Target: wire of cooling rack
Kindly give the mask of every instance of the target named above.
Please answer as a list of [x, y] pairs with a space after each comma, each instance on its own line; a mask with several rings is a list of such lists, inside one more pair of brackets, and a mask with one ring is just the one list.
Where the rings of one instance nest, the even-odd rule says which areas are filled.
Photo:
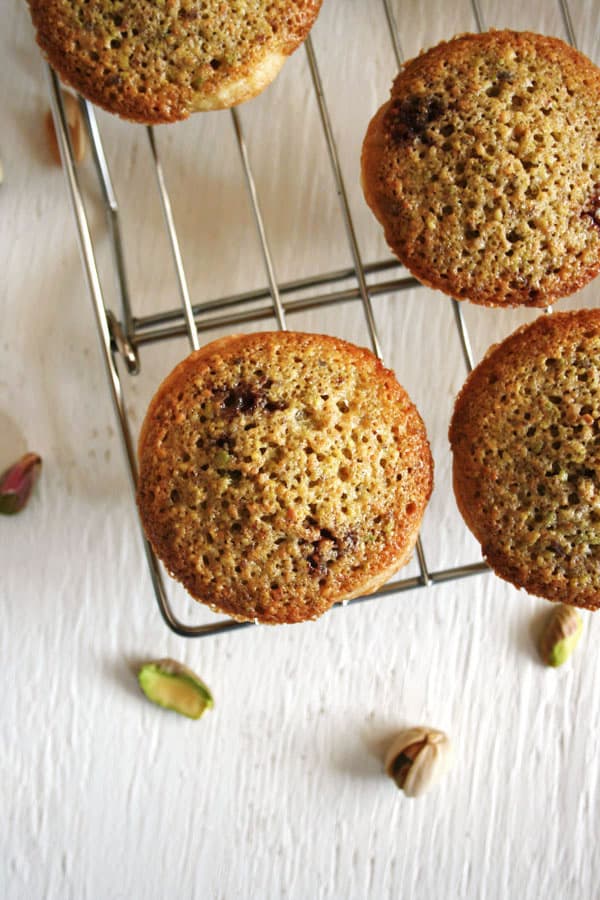
[[[118, 363], [120, 357], [129, 377], [140, 371], [140, 351], [147, 344], [187, 335], [192, 350], [200, 347], [200, 333], [211, 329], [275, 319], [280, 330], [286, 328], [286, 314], [360, 300], [372, 348], [380, 359], [382, 355], [372, 298], [417, 287], [419, 282], [401, 271], [400, 263], [392, 259], [365, 264], [360, 251], [314, 46], [309, 36], [305, 46], [311, 78], [352, 259], [352, 267], [280, 283], [277, 277], [240, 117], [234, 108], [230, 112], [265, 269], [267, 287], [193, 304], [188, 285], [166, 181], [153, 128], [146, 129], [163, 216], [171, 250], [181, 307], [136, 318], [132, 311], [121, 231], [119, 207], [93, 106], [80, 97], [79, 102], [87, 130], [104, 205], [121, 308], [120, 318], [106, 306], [85, 204], [71, 144], [59, 81], [53, 70], [47, 65], [50, 100], [68, 191], [74, 215], [85, 278], [91, 298], [112, 402], [116, 413], [133, 496], [137, 480], [137, 464]], [[182, 637], [199, 637], [252, 626], [225, 618], [205, 625], [187, 625], [175, 615], [167, 595], [161, 567], [139, 524], [155, 597], [162, 617], [171, 630]], [[413, 589], [446, 582], [489, 571], [483, 561], [431, 572], [420, 537], [417, 544], [419, 575], [387, 584], [374, 593], [348, 602], [357, 603]], [[398, 68], [404, 61], [398, 27], [390, 0], [382, 0], [382, 10]], [[472, 369], [473, 360], [469, 337], [459, 302], [451, 300], [466, 369]], [[567, 0], [558, 0], [569, 41], [575, 46], [575, 35]], [[476, 26], [481, 32], [486, 27], [479, 0], [470, 0]], [[373, 278], [380, 275], [390, 276], [383, 280]]]

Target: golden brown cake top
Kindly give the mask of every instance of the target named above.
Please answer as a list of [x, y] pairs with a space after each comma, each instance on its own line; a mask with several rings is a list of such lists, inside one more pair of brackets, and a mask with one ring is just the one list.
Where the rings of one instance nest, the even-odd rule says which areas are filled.
[[525, 32], [495, 31], [463, 36], [442, 43], [406, 64], [394, 82], [390, 98], [370, 124], [363, 148], [363, 183], [368, 203], [384, 227], [388, 243], [403, 262], [420, 280], [457, 298], [492, 306], [543, 306], [580, 288], [600, 270], [600, 70], [587, 58], [558, 39]]
[[143, 0], [28, 0], [40, 46], [63, 79], [92, 101], [126, 118], [148, 123], [172, 121], [185, 118], [195, 110], [228, 107], [255, 95], [271, 81], [288, 55], [304, 40], [318, 14], [322, 0]]
[[184, 360], [163, 383], [149, 407], [139, 442], [140, 474], [138, 503], [145, 530], [159, 557], [194, 597], [235, 617], [271, 622], [292, 622], [317, 617], [335, 602], [375, 589], [405, 562], [413, 549], [423, 511], [432, 488], [432, 461], [423, 423], [403, 388], [371, 352], [331, 337], [296, 333], [265, 333], [231, 337], [212, 343]]
[[468, 378], [456, 402], [449, 435], [454, 455], [454, 484], [458, 505], [490, 565], [500, 576], [534, 594], [566, 603], [594, 608], [600, 606], [600, 310], [583, 310], [541, 316], [493, 348]]

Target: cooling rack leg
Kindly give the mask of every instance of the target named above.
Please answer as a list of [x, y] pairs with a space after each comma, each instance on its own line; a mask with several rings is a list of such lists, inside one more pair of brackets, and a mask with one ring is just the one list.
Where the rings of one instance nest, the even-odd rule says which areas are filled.
[[268, 242], [257, 191], [250, 163], [239, 114], [236, 108], [231, 108], [231, 115], [251, 203], [260, 243], [276, 319], [281, 330], [287, 330], [285, 312], [281, 299], [279, 286], [275, 274], [271, 251]]
[[480, 0], [471, 0], [471, 4], [476, 23], [477, 30], [480, 32], [487, 30], [485, 20], [481, 9]]
[[115, 321], [115, 327], [119, 332], [119, 350], [124, 358], [129, 374], [139, 373], [139, 360], [137, 349], [133, 343], [133, 335], [134, 327], [121, 232], [119, 208], [93, 107], [89, 102], [80, 97], [79, 102], [90, 139], [94, 161], [104, 201], [118, 286], [120, 297], [124, 329]]
[[200, 345], [197, 327], [194, 316], [178, 238], [173, 217], [170, 199], [158, 153], [153, 128], [148, 126], [147, 131], [155, 172], [163, 214], [167, 230], [176, 273], [180, 297], [187, 329], [188, 336], [192, 350], [198, 350]]
[[323, 129], [342, 210], [347, 235], [355, 268], [355, 272], [358, 283], [370, 337], [374, 352], [381, 359], [382, 353], [370, 296], [366, 280], [364, 266], [362, 261], [340, 164], [338, 151], [334, 136], [311, 36], [305, 42], [307, 56]]
[[574, 29], [568, 0], [559, 0], [559, 4], [563, 18], [569, 42], [575, 47], [577, 47], [577, 41]]
[[56, 126], [56, 134], [77, 229], [81, 257], [85, 276], [92, 301], [95, 318], [100, 338], [102, 353], [109, 382], [113, 404], [121, 427], [124, 448], [132, 473], [133, 483], [135, 483], [135, 462], [126, 420], [121, 383], [111, 354], [111, 338], [105, 305], [85, 208], [83, 201], [68, 134], [68, 129], [58, 77], [48, 65], [47, 72], [49, 82], [51, 106]]
[[382, 0], [386, 19], [398, 70], [400, 68], [403, 62], [404, 56], [401, 46], [397, 24], [397, 22], [391, 7], [390, 0]]

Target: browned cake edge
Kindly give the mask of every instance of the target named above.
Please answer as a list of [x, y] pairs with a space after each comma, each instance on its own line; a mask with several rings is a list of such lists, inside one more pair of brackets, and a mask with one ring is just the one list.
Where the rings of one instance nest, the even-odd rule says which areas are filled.
[[84, 68], [79, 65], [74, 49], [78, 30], [65, 31], [62, 20], [48, 0], [27, 0], [36, 32], [36, 39], [47, 60], [64, 82], [96, 105], [125, 119], [147, 125], [172, 123], [186, 119], [192, 112], [228, 108], [242, 103], [261, 93], [275, 78], [286, 60], [302, 43], [309, 33], [321, 7], [322, 0], [314, 0], [300, 29], [296, 29], [293, 37], [280, 40], [266, 51], [256, 52], [246, 66], [236, 68], [229, 77], [216, 76], [206, 92], [194, 92], [188, 87], [164, 84], [156, 91], [142, 94], [132, 89], [127, 91], [116, 100], [102, 75], [102, 60], [93, 68]]
[[496, 551], [493, 537], [478, 514], [479, 503], [475, 495], [479, 472], [474, 472], [468, 464], [468, 455], [461, 453], [463, 447], [470, 442], [469, 408], [474, 404], [486, 404], [487, 396], [486, 388], [491, 374], [510, 368], [510, 359], [523, 353], [528, 354], [533, 344], [549, 349], [556, 349], [556, 337], [560, 338], [562, 345], [580, 337], [582, 330], [591, 328], [600, 333], [600, 309], [583, 309], [574, 311], [540, 315], [534, 322], [522, 325], [504, 340], [491, 346], [479, 364], [468, 376], [456, 399], [449, 429], [449, 439], [453, 456], [453, 488], [457, 506], [468, 528], [480, 544], [484, 559], [500, 578], [529, 593], [556, 602], [568, 603], [592, 610], [600, 608], [600, 594], [594, 591], [585, 592], [574, 598], [566, 597], [560, 587], [553, 591], [549, 585], [542, 585], [534, 578], [522, 575], [505, 555]]
[[[424, 511], [433, 489], [433, 461], [424, 425], [418, 412], [404, 388], [399, 384], [393, 372], [385, 368], [380, 360], [376, 360], [377, 372], [388, 391], [396, 395], [399, 404], [411, 418], [423, 463], [417, 474], [413, 473], [414, 494], [412, 512], [403, 512], [403, 529], [377, 558], [370, 560], [363, 580], [331, 597], [323, 592], [321, 607], [309, 618], [316, 618], [335, 604], [374, 592], [409, 561], [416, 543]], [[198, 365], [217, 356], [227, 356], [233, 349], [237, 351], [267, 337], [276, 341], [295, 339], [326, 341], [331, 348], [354, 353], [358, 365], [365, 359], [371, 364], [375, 358], [370, 351], [331, 336], [290, 332], [257, 333], [229, 335], [211, 342], [183, 359], [162, 382], [150, 403], [140, 433], [138, 443], [138, 456], [141, 472], [145, 456], [154, 452], [160, 427], [157, 422], [157, 413], [167, 399], [179, 393], [180, 388], [187, 384], [190, 371], [197, 371]], [[152, 511], [146, 497], [143, 485], [140, 480], [137, 492], [137, 502], [142, 524], [149, 542], [174, 579], [180, 582], [193, 597], [217, 612], [221, 612], [239, 621], [248, 621], [247, 617], [240, 615], [234, 603], [221, 602], [217, 605], [209, 602], [194, 590], [194, 580], [177, 575], [178, 562], [170, 557], [169, 548], [164, 546], [159, 528], [154, 527]], [[305, 621], [307, 617], [300, 608], [288, 607], [284, 610], [272, 605], [265, 608], [265, 613], [257, 618], [265, 624], [280, 624]]]
[[508, 44], [523, 44], [532, 40], [554, 57], [566, 60], [574, 67], [584, 66], [588, 75], [593, 77], [600, 93], [600, 70], [587, 57], [560, 39], [531, 32], [496, 31], [491, 29], [483, 34], [459, 34], [448, 41], [443, 41], [404, 63], [392, 86], [391, 98], [381, 106], [370, 122], [363, 143], [361, 157], [361, 180], [365, 201], [384, 230], [385, 239], [392, 251], [407, 269], [424, 285], [459, 300], [466, 300], [479, 305], [487, 306], [543, 308], [580, 290], [600, 272], [600, 255], [595, 265], [582, 268], [578, 277], [569, 279], [555, 288], [532, 298], [527, 290], [511, 292], [511, 300], [498, 303], [494, 293], [483, 289], [471, 289], [468, 294], [450, 291], [447, 285], [425, 261], [405, 252], [404, 246], [396, 237], [394, 219], [398, 214], [398, 203], [379, 188], [378, 168], [386, 145], [383, 123], [385, 116], [397, 95], [395, 90], [404, 77], [445, 58], [449, 47], [452, 52], [473, 42], [479, 42], [488, 34], [497, 39], [504, 35]]

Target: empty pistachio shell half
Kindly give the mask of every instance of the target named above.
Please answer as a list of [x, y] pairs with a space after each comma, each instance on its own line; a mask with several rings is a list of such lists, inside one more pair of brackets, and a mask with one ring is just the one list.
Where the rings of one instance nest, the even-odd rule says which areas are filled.
[[583, 628], [583, 621], [577, 610], [571, 606], [560, 604], [553, 609], [548, 618], [541, 636], [539, 644], [539, 650], [542, 660], [549, 666], [558, 667], [565, 663], [571, 655], [580, 639]]
[[172, 659], [162, 659], [144, 664], [138, 672], [138, 681], [142, 690], [149, 700], [161, 706], [193, 719], [199, 719], [207, 708], [213, 708], [214, 702], [210, 690], [196, 674], [184, 665]]
[[437, 783], [450, 767], [452, 754], [450, 740], [443, 732], [425, 727], [415, 727], [402, 732], [395, 738], [386, 755], [385, 762], [386, 773], [407, 796], [416, 797], [424, 793]]

